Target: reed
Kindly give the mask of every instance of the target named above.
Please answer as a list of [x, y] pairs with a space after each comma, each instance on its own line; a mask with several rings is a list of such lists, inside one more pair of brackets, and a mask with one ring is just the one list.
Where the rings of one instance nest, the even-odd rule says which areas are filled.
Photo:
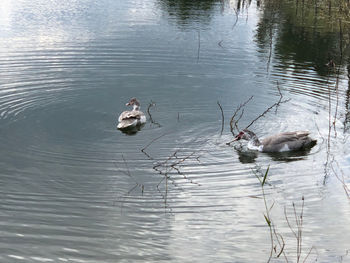
[[[260, 168], [253, 170], [254, 174], [259, 181], [261, 189], [264, 205], [265, 212], [263, 214], [266, 223], [269, 229], [270, 241], [270, 251], [268, 257], [267, 262], [270, 262], [274, 257], [279, 259], [281, 255], [283, 255], [285, 262], [290, 262], [289, 257], [285, 251], [286, 246], [287, 248], [286, 240], [281, 233], [277, 233], [276, 226], [271, 216], [271, 211], [274, 206], [275, 202], [269, 205], [266, 198], [265, 190], [265, 186], [267, 182], [268, 176], [270, 169], [269, 165], [264, 173], [263, 173]], [[298, 212], [296, 206], [294, 202], [292, 202], [295, 225], [292, 224], [288, 216], [286, 207], [284, 207], [284, 213], [287, 224], [292, 233], [296, 240], [295, 258], [297, 263], [304, 262], [302, 263], [306, 263], [313, 250], [317, 252], [315, 247], [313, 246], [308, 250], [305, 256], [303, 256], [303, 233], [304, 211], [305, 200], [303, 196], [301, 199], [302, 201], [300, 212]], [[316, 260], [317, 262], [317, 255]]]

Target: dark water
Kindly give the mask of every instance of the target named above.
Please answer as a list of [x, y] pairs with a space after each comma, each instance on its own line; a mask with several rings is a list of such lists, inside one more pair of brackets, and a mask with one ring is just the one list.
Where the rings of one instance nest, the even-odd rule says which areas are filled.
[[[336, 36], [330, 33], [322, 38], [308, 35], [298, 27], [293, 28], [285, 14], [279, 14], [277, 26], [272, 28], [273, 36], [265, 23], [267, 14], [253, 3], [238, 11], [236, 3], [217, 1], [172, 1], [168, 0], [86, 1], [18, 1], [2, 0], [0, 6], [0, 170], [1, 177], [0, 240], [0, 262], [266, 262], [270, 252], [270, 233], [264, 217], [265, 210], [260, 184], [253, 172], [260, 167], [263, 173], [270, 164], [265, 192], [274, 226], [284, 238], [286, 257], [296, 263], [296, 240], [286, 221], [284, 207], [294, 228], [293, 202], [301, 210], [301, 197], [305, 198], [303, 222], [303, 260], [311, 247], [315, 247], [307, 261], [347, 262], [346, 252], [350, 247], [350, 206], [342, 182], [349, 185], [350, 157], [348, 137], [348, 79], [345, 66], [341, 65], [337, 92], [335, 75], [325, 65], [329, 60], [326, 50], [333, 46]], [[253, 95], [253, 99], [246, 107], [239, 124], [242, 128], [279, 99], [278, 86], [287, 101], [256, 122], [251, 128], [260, 136], [291, 130], [308, 129], [319, 142], [311, 151], [288, 155], [271, 155], [249, 152], [225, 144], [232, 139], [228, 122], [237, 106]], [[157, 104], [149, 109], [156, 124], [149, 121], [138, 133], [130, 137], [116, 130], [117, 117], [129, 99], [134, 96], [139, 99], [145, 112], [152, 100]], [[222, 105], [225, 115], [225, 128], [221, 137], [221, 115], [217, 100]], [[310, 45], [321, 38], [325, 46]], [[273, 257], [273, 262], [286, 262], [282, 257]], [[335, 120], [335, 125], [329, 134], [329, 127]]]

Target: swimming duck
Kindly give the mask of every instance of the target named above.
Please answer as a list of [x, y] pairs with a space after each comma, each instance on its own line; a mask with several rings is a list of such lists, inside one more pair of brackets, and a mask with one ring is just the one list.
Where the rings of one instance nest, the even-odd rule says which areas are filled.
[[307, 148], [313, 147], [318, 141], [309, 137], [310, 131], [302, 131], [286, 132], [273, 135], [266, 138], [260, 141], [256, 135], [256, 134], [249, 130], [245, 129], [238, 134], [233, 141], [237, 141], [241, 139], [248, 140], [248, 149], [261, 151], [262, 152], [276, 152], [295, 151]]
[[125, 129], [134, 127], [145, 123], [146, 122], [146, 118], [145, 114], [141, 111], [140, 110], [140, 105], [139, 101], [135, 98], [133, 98], [125, 105], [128, 106], [133, 106], [133, 109], [130, 111], [125, 111], [121, 113], [118, 119], [119, 122], [117, 128], [120, 129]]

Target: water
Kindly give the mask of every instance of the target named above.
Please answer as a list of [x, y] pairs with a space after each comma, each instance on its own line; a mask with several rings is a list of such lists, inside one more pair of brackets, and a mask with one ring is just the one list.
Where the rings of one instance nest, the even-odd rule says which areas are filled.
[[[350, 210], [342, 182], [349, 183], [348, 103], [348, 79], [343, 66], [340, 76], [338, 94], [334, 90], [336, 80], [334, 74], [327, 76], [327, 57], [321, 59], [309, 53], [301, 57], [304, 45], [290, 47], [296, 40], [285, 25], [273, 38], [272, 47], [264, 35], [263, 12], [254, 4], [240, 11], [236, 20], [235, 3], [216, 1], [189, 2], [160, 0], [94, 1], [17, 1], [3, 0], [0, 6], [0, 143], [1, 198], [0, 221], [1, 227], [0, 262], [266, 262], [270, 252], [269, 230], [263, 215], [266, 211], [259, 182], [253, 172], [260, 167], [262, 174], [270, 164], [265, 194], [277, 232], [284, 237], [287, 257], [296, 262], [296, 241], [286, 221], [284, 207], [294, 228], [293, 202], [299, 212], [304, 195], [303, 259], [312, 245], [316, 248], [309, 257], [309, 261], [339, 262], [349, 248]], [[246, 107], [238, 126], [243, 127], [279, 99], [277, 84], [287, 101], [255, 123], [252, 128], [260, 136], [289, 130], [308, 129], [319, 142], [311, 151], [294, 154], [272, 155], [250, 152], [225, 144], [232, 139], [228, 122], [237, 106], [254, 94], [253, 99]], [[136, 95], [145, 113], [152, 100], [156, 105], [148, 109], [156, 123], [149, 122], [137, 133], [131, 137], [116, 130], [116, 120], [128, 100]], [[328, 141], [330, 103], [332, 120], [336, 112], [336, 133], [333, 128]], [[225, 117], [225, 129], [220, 137], [221, 115], [217, 101], [223, 106]], [[288, 18], [281, 16], [281, 24], [287, 24]], [[282, 256], [272, 261], [284, 262]], [[164, 181], [166, 172], [171, 177]]]

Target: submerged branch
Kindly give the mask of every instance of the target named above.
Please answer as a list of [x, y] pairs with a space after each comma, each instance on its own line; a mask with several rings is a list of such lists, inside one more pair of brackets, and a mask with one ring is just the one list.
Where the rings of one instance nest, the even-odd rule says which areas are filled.
[[[200, 184], [196, 182], [189, 178], [186, 174], [181, 171], [181, 167], [184, 162], [190, 159], [194, 159], [199, 161], [198, 156], [194, 156], [195, 152], [189, 154], [184, 156], [178, 156], [179, 150], [175, 150], [169, 157], [162, 161], [159, 161], [154, 164], [153, 168], [157, 173], [163, 177], [158, 184], [157, 187], [158, 192], [159, 192], [164, 200], [165, 207], [167, 205], [168, 187], [168, 181], [170, 180], [174, 186], [179, 187], [172, 175], [180, 175], [184, 179], [190, 183], [200, 186]], [[165, 189], [163, 194], [159, 186], [162, 182], [164, 182], [164, 187]]]

